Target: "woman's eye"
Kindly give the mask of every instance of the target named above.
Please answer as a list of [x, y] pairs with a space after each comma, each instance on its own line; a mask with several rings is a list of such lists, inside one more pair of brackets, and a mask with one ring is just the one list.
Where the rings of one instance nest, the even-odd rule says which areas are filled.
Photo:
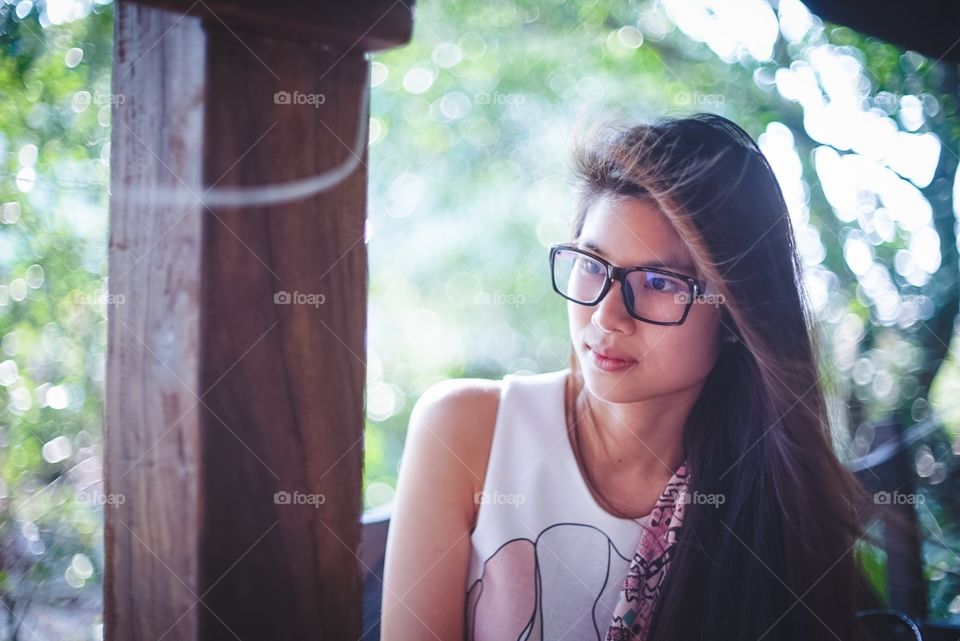
[[651, 276], [647, 281], [648, 287], [656, 292], [670, 293], [671, 294], [681, 291], [680, 284], [673, 279], [660, 276]]
[[601, 267], [591, 261], [581, 260], [581, 270], [585, 273], [589, 275], [597, 275], [602, 273], [603, 271]]

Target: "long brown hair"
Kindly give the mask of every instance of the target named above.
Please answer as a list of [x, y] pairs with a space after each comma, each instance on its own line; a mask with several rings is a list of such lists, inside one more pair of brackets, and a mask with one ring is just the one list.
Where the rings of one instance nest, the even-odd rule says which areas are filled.
[[[685, 422], [683, 437], [692, 492], [724, 496], [722, 506], [689, 504], [668, 573], [653, 616], [650, 638], [663, 641], [767, 639], [783, 641], [866, 638], [853, 616], [857, 610], [878, 606], [879, 600], [856, 560], [856, 546], [864, 539], [877, 543], [876, 532], [867, 530], [875, 514], [873, 498], [839, 460], [833, 445], [817, 330], [801, 283], [802, 265], [795, 246], [789, 211], [773, 172], [754, 140], [740, 126], [718, 115], [700, 114], [637, 125], [608, 124], [573, 148], [579, 197], [572, 238], [580, 237], [589, 207], [601, 196], [642, 198], [656, 205], [684, 239], [705, 281], [722, 297], [722, 328], [739, 339], [725, 344]], [[568, 424], [579, 419], [575, 402], [585, 391], [577, 357], [573, 352], [566, 396]]]

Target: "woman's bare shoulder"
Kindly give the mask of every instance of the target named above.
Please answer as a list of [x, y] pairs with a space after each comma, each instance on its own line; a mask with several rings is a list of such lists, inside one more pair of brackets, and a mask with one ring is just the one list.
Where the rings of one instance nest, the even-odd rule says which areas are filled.
[[[499, 382], [480, 379], [450, 379], [431, 385], [418, 399], [411, 414], [399, 472], [394, 506], [386, 546], [384, 574], [382, 639], [457, 639], [463, 631], [464, 592], [470, 559], [470, 539], [467, 533], [473, 530], [477, 514], [476, 487], [482, 480], [486, 457], [482, 443], [491, 435], [499, 403]], [[404, 607], [394, 608], [400, 602]]]
[[457, 378], [443, 380], [433, 384], [420, 396], [411, 414], [410, 425], [411, 429], [425, 430], [441, 440], [462, 463], [462, 469], [468, 476], [475, 492], [482, 490], [500, 399], [501, 381], [478, 378]]
[[501, 381], [481, 378], [452, 378], [438, 381], [429, 386], [423, 393], [418, 401], [417, 405], [426, 404], [438, 406], [440, 411], [461, 411], [465, 409], [476, 410], [496, 411], [499, 400]]

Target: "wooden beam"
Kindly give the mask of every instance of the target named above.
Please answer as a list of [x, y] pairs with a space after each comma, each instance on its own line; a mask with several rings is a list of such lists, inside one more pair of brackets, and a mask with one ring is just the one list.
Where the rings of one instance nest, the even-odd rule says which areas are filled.
[[125, 98], [112, 112], [109, 266], [108, 289], [118, 303], [108, 308], [108, 340], [105, 431], [105, 536], [104, 623], [108, 639], [193, 639], [200, 613], [194, 605], [200, 592], [198, 542], [194, 535], [201, 525], [200, 477], [201, 419], [196, 399], [200, 388], [201, 254], [198, 249], [202, 223], [201, 207], [173, 208], [158, 195], [153, 202], [142, 202], [151, 191], [179, 186], [180, 181], [198, 190], [202, 182], [202, 157], [197, 143], [203, 138], [204, 36], [199, 20], [176, 20], [178, 16], [159, 11], [144, 11], [123, 2], [116, 4], [113, 93]]
[[888, 499], [887, 504], [881, 503], [880, 517], [884, 524], [884, 550], [886, 554], [886, 576], [889, 606], [919, 620], [927, 616], [927, 584], [923, 574], [922, 540], [915, 502], [902, 502], [894, 499], [894, 494], [915, 495], [917, 491], [908, 445], [904, 440], [904, 428], [895, 414], [892, 414], [874, 425], [875, 434], [871, 446], [871, 452], [893, 445], [896, 449], [894, 455], [871, 467], [858, 470], [857, 475], [861, 483], [872, 493], [884, 493]]
[[855, 0], [803, 0], [812, 12], [826, 20], [849, 27], [864, 34], [871, 35], [904, 48], [916, 51], [934, 60], [956, 63], [960, 61], [960, 5], [954, 0], [916, 0], [908, 3], [901, 0], [874, 0], [868, 3]]
[[310, 0], [285, 0], [270, 4], [257, 0], [137, 0], [140, 4], [164, 8], [176, 13], [202, 17], [207, 21], [266, 35], [329, 45], [360, 52], [382, 50], [406, 44], [412, 36], [413, 14], [413, 0], [354, 0], [348, 3], [332, 2], [317, 2]]
[[[209, 641], [215, 639], [357, 639], [361, 635], [360, 496], [363, 453], [367, 264], [364, 230], [366, 201], [366, 147], [360, 148], [358, 168], [334, 188], [302, 200], [273, 205], [209, 208], [200, 197], [208, 190], [284, 182], [330, 170], [351, 159], [359, 126], [368, 119], [368, 63], [359, 47], [349, 51], [253, 32], [194, 16], [124, 1], [117, 4], [113, 82], [114, 103], [112, 131], [109, 289], [117, 303], [109, 309], [105, 476], [108, 505], [105, 528], [105, 629], [107, 641]], [[281, 94], [311, 99], [278, 100]]]

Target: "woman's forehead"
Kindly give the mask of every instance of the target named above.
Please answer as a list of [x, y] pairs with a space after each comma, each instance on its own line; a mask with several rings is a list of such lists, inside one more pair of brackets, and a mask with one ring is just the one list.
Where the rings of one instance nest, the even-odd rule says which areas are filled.
[[683, 240], [666, 217], [653, 203], [635, 198], [621, 199], [602, 198], [598, 200], [587, 214], [578, 242], [579, 246], [594, 252], [613, 263], [621, 265], [639, 265], [694, 270], [694, 262]]

